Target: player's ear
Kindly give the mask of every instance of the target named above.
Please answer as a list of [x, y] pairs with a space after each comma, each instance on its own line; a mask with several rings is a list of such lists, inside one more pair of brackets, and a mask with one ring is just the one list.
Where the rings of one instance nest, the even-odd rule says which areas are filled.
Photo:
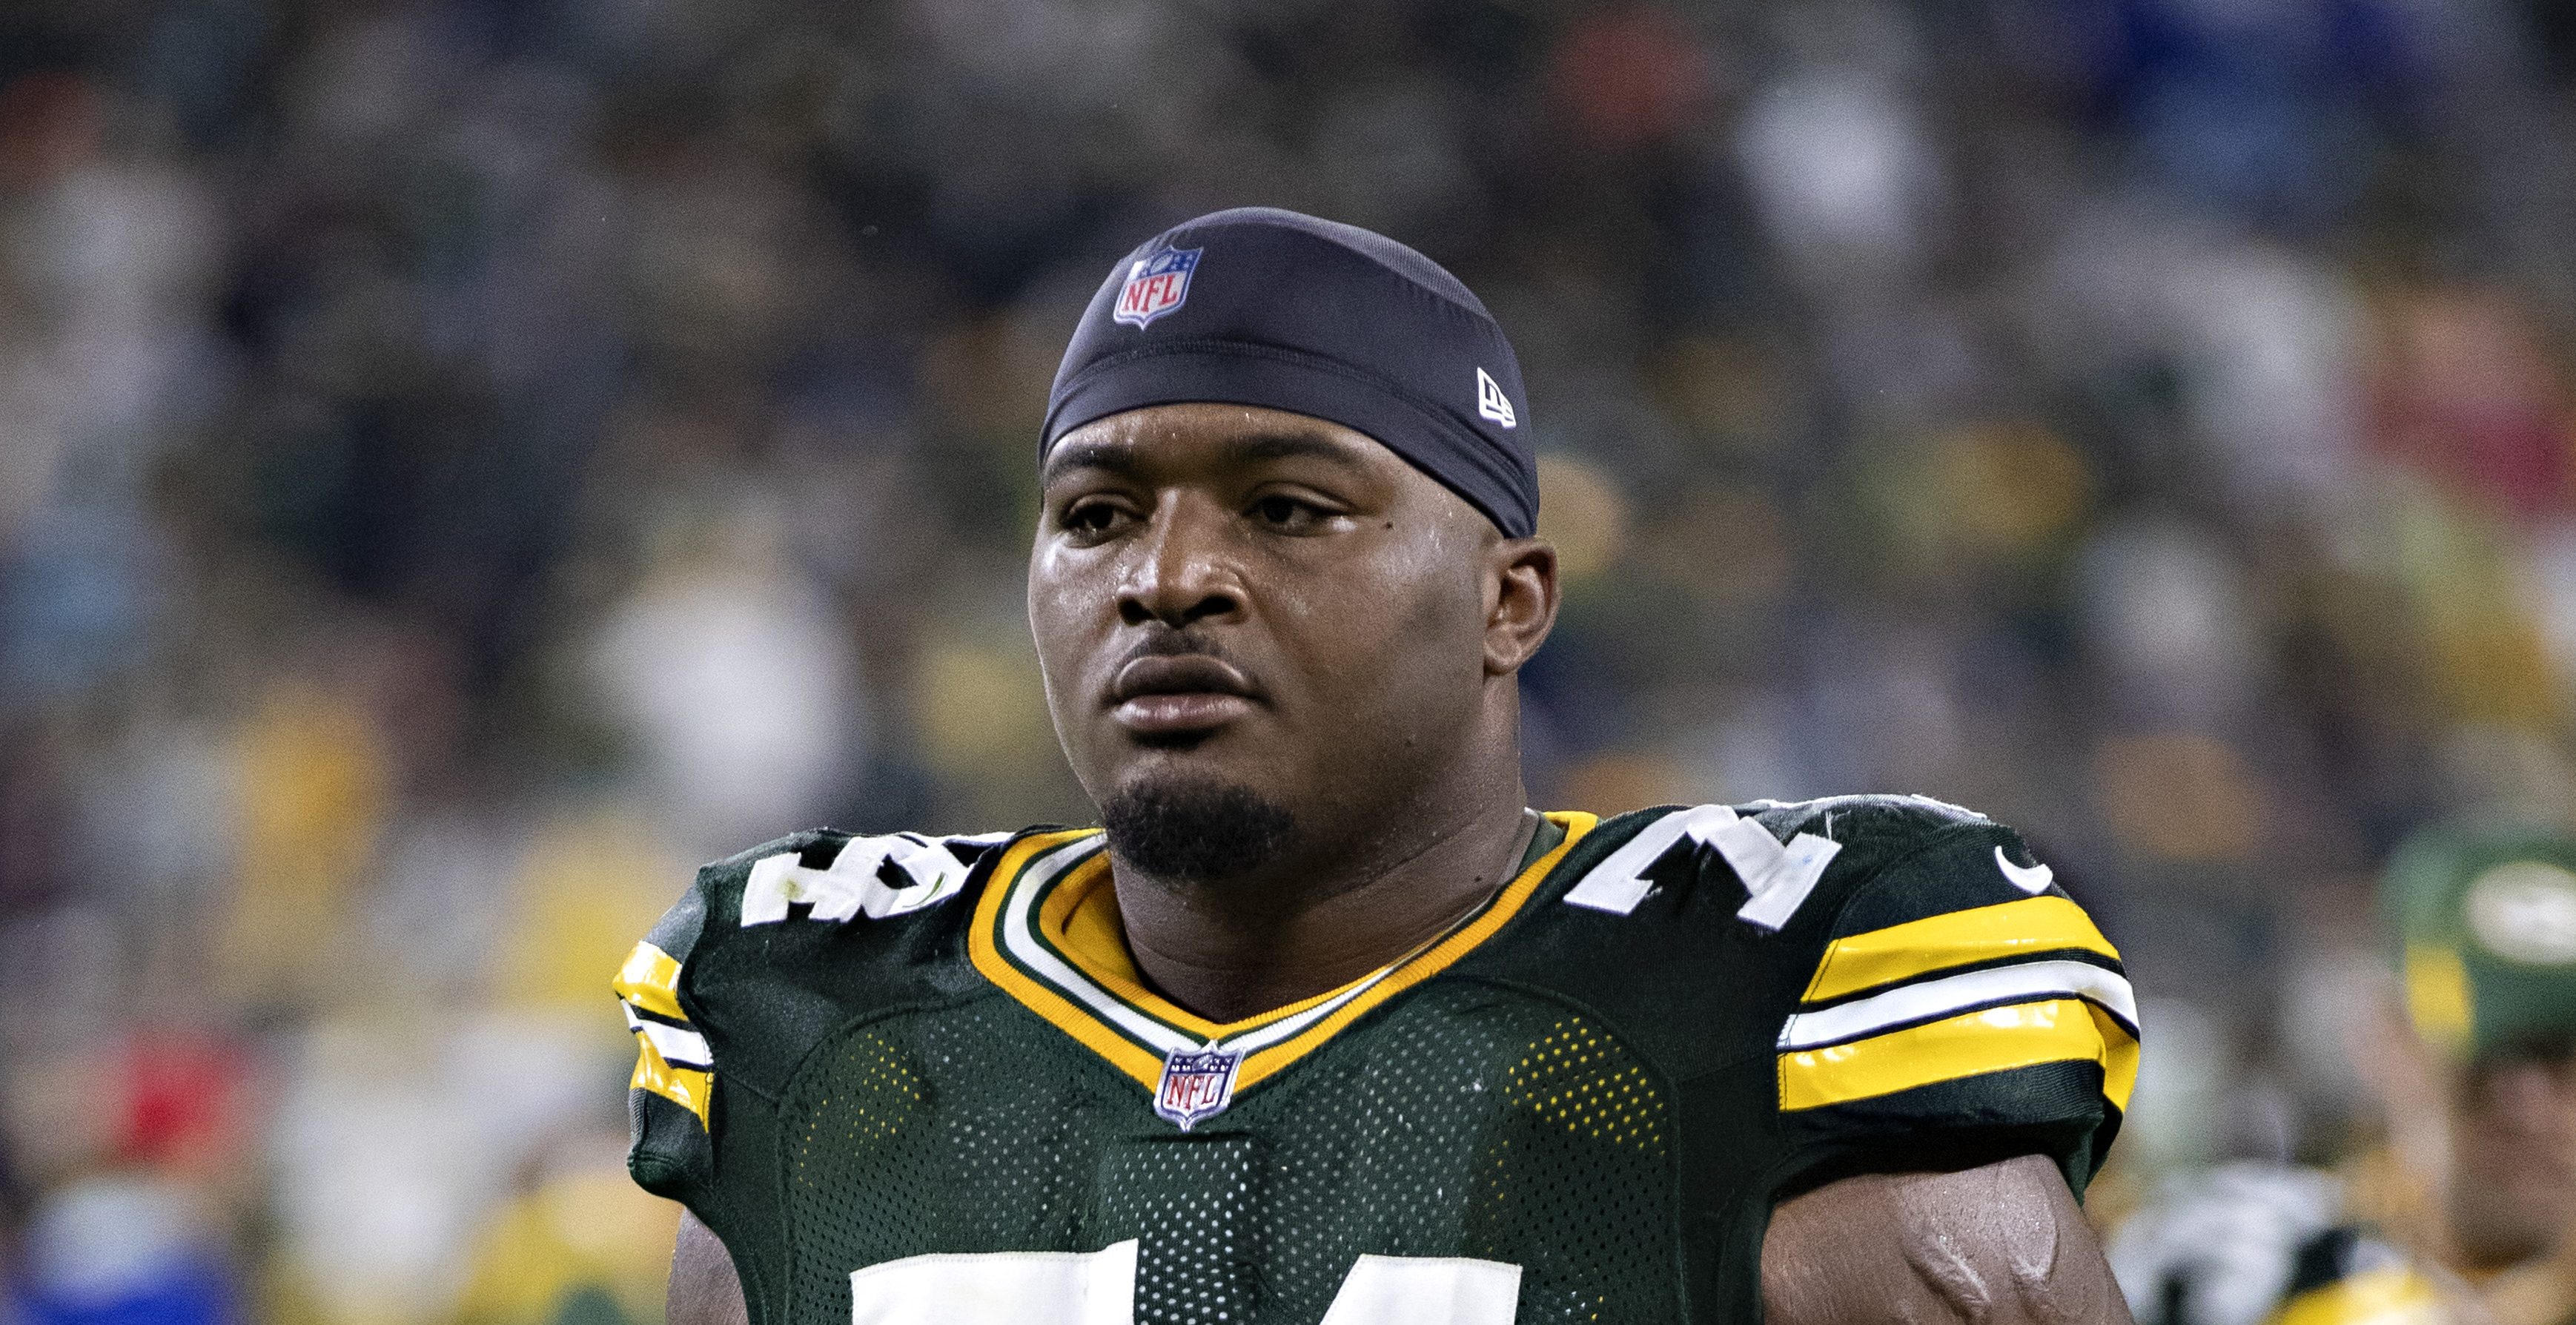
[[1553, 627], [1559, 605], [1558, 563], [1555, 548], [1542, 538], [1496, 539], [1487, 546], [1489, 608], [1485, 625], [1485, 665], [1488, 675], [1508, 675], [1517, 671], [1536, 652]]

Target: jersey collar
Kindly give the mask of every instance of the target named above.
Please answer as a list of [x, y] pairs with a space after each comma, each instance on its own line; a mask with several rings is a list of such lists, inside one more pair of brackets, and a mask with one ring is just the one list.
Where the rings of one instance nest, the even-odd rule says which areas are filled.
[[1597, 817], [1583, 812], [1551, 812], [1546, 817], [1564, 830], [1563, 839], [1527, 866], [1468, 919], [1404, 958], [1335, 990], [1240, 1021], [1220, 1024], [1197, 1016], [1144, 986], [1127, 952], [1114, 908], [1104, 836], [1097, 828], [1035, 834], [1016, 842], [1003, 854], [979, 899], [970, 939], [970, 955], [978, 971], [1016, 1000], [1153, 1091], [1171, 1054], [1222, 1048], [1242, 1055], [1232, 1086], [1238, 1093], [1276, 1074], [1373, 1009], [1454, 964], [1510, 921], [1569, 850], [1597, 824]]

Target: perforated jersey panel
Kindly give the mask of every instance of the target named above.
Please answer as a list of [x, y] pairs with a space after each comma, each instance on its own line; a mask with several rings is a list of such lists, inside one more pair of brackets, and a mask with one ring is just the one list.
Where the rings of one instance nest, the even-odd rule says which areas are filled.
[[1475, 1258], [1523, 1266], [1520, 1323], [1678, 1321], [1669, 1108], [1664, 1087], [1604, 1026], [1532, 994], [1439, 980], [1409, 994], [1185, 1136], [1149, 1113], [1146, 1092], [1020, 1006], [997, 999], [879, 1021], [845, 1032], [814, 1054], [779, 1103], [790, 1325], [841, 1325], [849, 1319], [848, 1273], [864, 1266], [931, 1252], [1091, 1251], [1132, 1236], [1141, 1240], [1136, 1318], [1143, 1325], [1316, 1325], [1360, 1254]]
[[1072, 1136], [1073, 1122], [1103, 1108], [1091, 1060], [1027, 1035], [1027, 1014], [990, 1001], [861, 1026], [828, 1042], [814, 1054], [780, 1104], [781, 1186], [789, 1245], [788, 1321], [844, 1324], [850, 1317], [848, 1273], [867, 1265], [920, 1253], [1070, 1249], [1092, 1184], [1088, 1173], [1062, 1159], [1086, 1139]]
[[1140, 1239], [1136, 1318], [1140, 1325], [1213, 1325], [1254, 1320], [1263, 1296], [1265, 1234], [1259, 1140], [1237, 1134], [1185, 1139], [1111, 1142], [1100, 1169], [1101, 1226]]

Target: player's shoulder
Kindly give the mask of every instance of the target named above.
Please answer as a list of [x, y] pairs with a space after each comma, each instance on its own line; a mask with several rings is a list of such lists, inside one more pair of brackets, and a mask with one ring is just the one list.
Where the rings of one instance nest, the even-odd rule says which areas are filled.
[[[2047, 898], [2072, 906], [2052, 867], [2036, 858], [2017, 830], [1978, 811], [1918, 794], [1836, 796], [1800, 802], [1757, 802], [1744, 808], [1787, 843], [1809, 835], [1839, 844], [1819, 889], [1833, 905], [1835, 937], [1927, 920], [1937, 916]], [[2018, 909], [2033, 916], [2065, 908], [2045, 903]]]
[[[1604, 820], [1560, 867], [1560, 929], [1603, 949], [1648, 954], [1669, 966], [1728, 969], [1723, 997], [1747, 1013], [1747, 1032], [1777, 1039], [1781, 1048], [1812, 1048], [2008, 1003], [2073, 999], [2100, 1008], [2122, 1053], [2103, 1052], [2121, 1096], [2137, 1017], [2117, 949], [2011, 828], [1972, 810], [1918, 795], [1850, 795], [1795, 802], [1660, 807]], [[1609, 913], [1614, 923], [1581, 918], [1588, 912]]]
[[870, 835], [823, 828], [790, 834], [705, 865], [651, 931], [635, 945], [611, 980], [639, 1046], [630, 1086], [631, 1170], [648, 1189], [684, 1200], [713, 1174], [712, 1133], [722, 1126], [724, 1092], [738, 1087], [760, 1097], [780, 1090], [813, 1045], [856, 1011], [957, 994], [966, 986], [963, 960], [940, 960], [955, 946], [941, 924], [1023, 832], [953, 835], [902, 832]]
[[832, 924], [891, 919], [936, 907], [960, 895], [982, 867], [1016, 841], [1045, 829], [963, 834], [937, 834], [909, 831], [863, 834], [825, 827], [796, 832], [700, 867], [695, 889], [713, 915], [747, 927], [798, 919]]
[[1763, 799], [1727, 807], [1742, 816], [1753, 818], [1782, 835], [1811, 831], [1844, 843], [1848, 849], [1864, 846], [1885, 850], [1904, 850], [1956, 830], [1982, 831], [2002, 827], [1982, 811], [1920, 794], [1862, 793], [1790, 801]]
[[1863, 794], [1794, 801], [1763, 800], [1735, 805], [1666, 806], [1617, 816], [1595, 830], [1600, 844], [1585, 855], [1564, 899], [1573, 905], [1627, 914], [1655, 892], [1687, 886], [1715, 896], [1734, 886], [1742, 890], [1735, 918], [1764, 932], [1823, 940], [2041, 896], [2066, 899], [2050, 867], [2038, 861], [2013, 829], [1975, 810], [1919, 795]]
[[[781, 1080], [803, 1047], [831, 1026], [865, 1009], [957, 996], [973, 989], [962, 938], [975, 891], [1014, 844], [1046, 836], [1047, 829], [972, 834], [856, 833], [820, 827], [787, 835], [702, 866], [679, 899], [632, 949], [612, 980], [632, 1027], [675, 1069], [708, 1071], [721, 1056], [735, 1079]], [[667, 1095], [704, 1116], [704, 1095], [683, 1075]], [[639, 1088], [653, 1090], [666, 1073], [639, 1070]]]
[[776, 967], [808, 956], [846, 962], [870, 946], [868, 937], [908, 934], [971, 905], [961, 903], [1013, 845], [1050, 830], [1040, 827], [1002, 832], [947, 834], [904, 831], [870, 834], [823, 827], [792, 833], [702, 865], [682, 895], [635, 948], [620, 985], [657, 968], [668, 983], [718, 964]]
[[1597, 1009], [1678, 1076], [1740, 1082], [1741, 1121], [1818, 1162], [1937, 1166], [1969, 1153], [2050, 1153], [2079, 1191], [2106, 1147], [2135, 1080], [2138, 1016], [2116, 949], [2010, 828], [1972, 810], [1919, 796], [1863, 795], [1794, 802], [1658, 807], [1600, 822], [1568, 852], [1521, 969], [1501, 972]]

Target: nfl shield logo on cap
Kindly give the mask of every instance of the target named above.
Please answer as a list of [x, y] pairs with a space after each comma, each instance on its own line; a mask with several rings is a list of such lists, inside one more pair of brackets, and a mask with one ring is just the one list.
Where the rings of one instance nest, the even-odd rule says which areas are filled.
[[1155, 319], [1178, 309], [1186, 301], [1190, 280], [1203, 249], [1166, 249], [1133, 262], [1112, 314], [1115, 321], [1143, 328]]
[[1225, 1109], [1230, 1102], [1236, 1074], [1243, 1057], [1241, 1052], [1211, 1047], [1199, 1051], [1175, 1050], [1168, 1054], [1154, 1103], [1155, 1112], [1187, 1131], [1198, 1122]]

